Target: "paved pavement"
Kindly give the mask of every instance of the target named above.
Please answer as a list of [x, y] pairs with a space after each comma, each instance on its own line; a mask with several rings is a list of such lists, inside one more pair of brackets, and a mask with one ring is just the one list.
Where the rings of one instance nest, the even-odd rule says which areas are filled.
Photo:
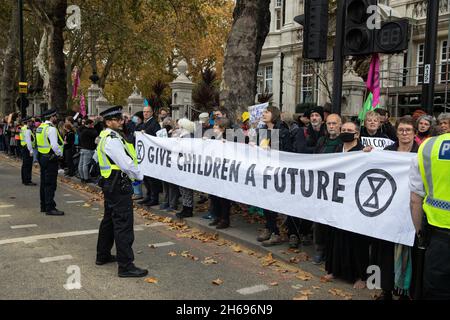
[[[207, 226], [208, 221], [200, 218], [200, 212], [195, 217], [180, 221], [171, 213], [162, 212], [154, 208], [147, 210], [137, 206], [135, 210], [135, 242], [133, 246], [137, 265], [149, 269], [148, 279], [122, 279], [117, 277], [117, 265], [96, 266], [94, 262], [98, 228], [103, 210], [101, 193], [94, 186], [83, 186], [68, 179], [60, 178], [55, 199], [59, 209], [67, 213], [62, 217], [49, 217], [39, 212], [39, 187], [25, 187], [20, 182], [20, 163], [1, 154], [0, 159], [0, 268], [0, 299], [166, 299], [225, 300], [248, 299], [254, 300], [331, 299], [336, 300], [355, 299], [371, 299], [377, 291], [353, 289], [351, 284], [337, 280], [322, 283], [321, 278], [325, 273], [322, 267], [315, 266], [308, 259], [311, 248], [301, 248], [296, 252], [289, 251], [286, 244], [269, 249], [261, 247], [255, 240], [257, 231], [262, 225], [247, 222], [240, 214], [232, 215], [232, 228], [219, 231]], [[38, 168], [34, 170], [33, 180], [39, 184]], [[78, 270], [81, 288], [76, 288]]]

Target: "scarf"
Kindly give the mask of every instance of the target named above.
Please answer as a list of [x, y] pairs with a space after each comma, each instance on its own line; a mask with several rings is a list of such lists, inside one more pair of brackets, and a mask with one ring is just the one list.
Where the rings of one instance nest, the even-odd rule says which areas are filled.
[[411, 247], [399, 244], [395, 244], [394, 259], [395, 281], [395, 289], [402, 295], [409, 295], [409, 291], [411, 283], [412, 273]]

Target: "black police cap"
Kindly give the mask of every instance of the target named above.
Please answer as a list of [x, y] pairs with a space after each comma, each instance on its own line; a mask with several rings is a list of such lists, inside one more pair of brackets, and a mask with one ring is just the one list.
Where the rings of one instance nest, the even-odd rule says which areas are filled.
[[105, 121], [106, 120], [116, 118], [121, 118], [122, 116], [122, 111], [123, 107], [119, 105], [120, 106], [115, 106], [108, 109], [100, 113], [100, 117], [101, 115]]

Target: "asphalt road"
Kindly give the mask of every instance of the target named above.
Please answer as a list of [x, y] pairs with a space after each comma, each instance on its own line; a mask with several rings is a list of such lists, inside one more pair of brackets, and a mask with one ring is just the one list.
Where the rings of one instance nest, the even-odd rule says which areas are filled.
[[[89, 192], [80, 187], [59, 181], [55, 199], [58, 209], [65, 211], [65, 216], [59, 217], [45, 216], [39, 209], [39, 187], [24, 187], [20, 181], [20, 164], [0, 154], [0, 299], [157, 299], [232, 300], [241, 299], [262, 300], [323, 299], [344, 300], [371, 299], [375, 292], [368, 290], [353, 290], [351, 285], [337, 281], [323, 283], [317, 275], [303, 272], [296, 264], [285, 264], [225, 240], [201, 233], [182, 225], [179, 221], [170, 221], [166, 218], [149, 215], [141, 209], [135, 211], [135, 242], [133, 247], [137, 266], [149, 269], [148, 282], [144, 278], [134, 279], [117, 278], [117, 264], [95, 266], [97, 232], [103, 209], [101, 195]], [[79, 270], [79, 288], [73, 288], [77, 275]], [[34, 182], [40, 183], [36, 168], [33, 177]]]

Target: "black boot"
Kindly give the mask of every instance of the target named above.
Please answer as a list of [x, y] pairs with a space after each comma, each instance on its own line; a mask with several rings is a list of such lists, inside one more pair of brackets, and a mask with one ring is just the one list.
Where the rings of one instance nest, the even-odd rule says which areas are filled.
[[193, 215], [193, 209], [194, 208], [190, 207], [183, 206], [183, 210], [175, 215], [179, 218], [185, 218], [192, 217]]

